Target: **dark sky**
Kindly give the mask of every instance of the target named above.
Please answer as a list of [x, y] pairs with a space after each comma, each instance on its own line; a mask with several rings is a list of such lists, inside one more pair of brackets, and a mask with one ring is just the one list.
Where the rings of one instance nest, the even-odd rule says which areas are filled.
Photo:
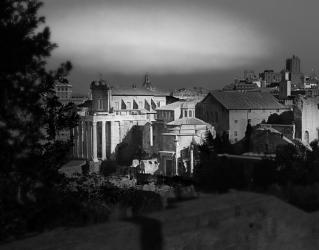
[[91, 81], [101, 75], [113, 85], [122, 85], [141, 84], [145, 72], [150, 73], [153, 84], [159, 87], [171, 89], [184, 87], [201, 86], [213, 89], [220, 88], [240, 77], [245, 69], [251, 69], [259, 72], [267, 69], [282, 70], [286, 58], [294, 54], [300, 56], [302, 69], [306, 74], [313, 69], [318, 70], [319, 66], [317, 48], [319, 44], [318, 0], [205, 0], [102, 0], [44, 0], [45, 4], [40, 13], [47, 17], [47, 25], [51, 28], [52, 38], [59, 46], [53, 53], [49, 66], [53, 67], [66, 60], [72, 60], [74, 68], [69, 77], [76, 93], [87, 93]]

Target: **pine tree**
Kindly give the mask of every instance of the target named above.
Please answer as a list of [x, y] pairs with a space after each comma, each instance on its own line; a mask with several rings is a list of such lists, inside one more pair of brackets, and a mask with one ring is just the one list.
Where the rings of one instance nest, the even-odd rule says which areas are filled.
[[[36, 188], [43, 187], [52, 188], [60, 177], [57, 173], [57, 169], [61, 165], [70, 145], [50, 140], [55, 132], [50, 132], [49, 127], [54, 123], [58, 124], [57, 129], [68, 124], [72, 127], [76, 125], [77, 118], [74, 108], [71, 112], [70, 107], [63, 108], [55, 99], [53, 89], [55, 80], [61, 76], [66, 76], [72, 67], [70, 62], [63, 63], [57, 71], [47, 71], [46, 66], [46, 60], [57, 45], [50, 41], [50, 32], [48, 27], [40, 29], [45, 22], [45, 18], [36, 15], [42, 3], [36, 0], [0, 0], [0, 47], [1, 51], [0, 62], [0, 157], [1, 164], [0, 173], [0, 214], [10, 202], [24, 203], [36, 194]], [[55, 112], [48, 112], [49, 107]], [[70, 120], [75, 121], [70, 124]]]

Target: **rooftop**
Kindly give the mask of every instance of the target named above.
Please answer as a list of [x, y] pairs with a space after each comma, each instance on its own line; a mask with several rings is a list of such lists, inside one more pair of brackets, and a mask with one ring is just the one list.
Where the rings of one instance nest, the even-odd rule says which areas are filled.
[[125, 96], [165, 96], [169, 95], [169, 93], [161, 90], [156, 90], [158, 89], [151, 90], [141, 87], [126, 87], [128, 88], [113, 87], [112, 90], [112, 95]]
[[182, 103], [184, 103], [184, 101], [178, 101], [176, 102], [175, 102], [168, 104], [164, 106], [158, 107], [157, 110], [174, 110], [181, 107]]
[[175, 121], [170, 122], [166, 125], [172, 125], [176, 126], [183, 125], [206, 125], [211, 126], [211, 125], [197, 118], [193, 117], [185, 117], [180, 119], [179, 119]]
[[195, 108], [195, 106], [197, 102], [198, 101], [176, 101], [178, 102], [171, 103], [164, 106], [162, 106], [156, 109], [159, 110], [174, 110], [178, 108]]
[[237, 110], [256, 109], [260, 110], [267, 109], [289, 109], [278, 102], [276, 98], [272, 94], [265, 92], [233, 92], [217, 91], [213, 91], [209, 93], [221, 104], [228, 110]]

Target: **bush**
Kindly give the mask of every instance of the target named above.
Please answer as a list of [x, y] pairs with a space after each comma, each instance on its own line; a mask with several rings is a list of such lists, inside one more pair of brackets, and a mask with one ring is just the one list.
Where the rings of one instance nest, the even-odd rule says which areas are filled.
[[101, 175], [105, 176], [109, 176], [115, 173], [116, 173], [117, 169], [117, 162], [113, 160], [106, 160], [102, 161], [100, 168], [100, 171]]
[[110, 215], [116, 206], [132, 209], [134, 215], [138, 215], [163, 209], [160, 195], [153, 192], [131, 189], [121, 189], [116, 187], [111, 184], [103, 177], [93, 174], [74, 178], [67, 182], [50, 190], [40, 190], [43, 194], [37, 196], [42, 198], [30, 203], [24, 204], [12, 203], [0, 204], [0, 240], [23, 237], [26, 233], [35, 232], [41, 232], [44, 230], [62, 226], [80, 226], [107, 221]]

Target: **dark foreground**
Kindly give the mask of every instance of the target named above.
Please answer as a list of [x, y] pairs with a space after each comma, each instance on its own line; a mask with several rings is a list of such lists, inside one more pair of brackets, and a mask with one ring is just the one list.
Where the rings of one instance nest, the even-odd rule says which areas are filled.
[[102, 249], [143, 249], [176, 249], [219, 249], [224, 250], [243, 249], [285, 249], [302, 250], [319, 249], [319, 213], [307, 213], [292, 206], [274, 197], [252, 193], [235, 191], [222, 195], [209, 195], [203, 194], [199, 199], [177, 203], [170, 209], [140, 217], [121, 221], [115, 221], [87, 227], [67, 229], [58, 229], [33, 237], [1, 246], [0, 249], [30, 249], [34, 250], [41, 249], [93, 249], [97, 250]]

